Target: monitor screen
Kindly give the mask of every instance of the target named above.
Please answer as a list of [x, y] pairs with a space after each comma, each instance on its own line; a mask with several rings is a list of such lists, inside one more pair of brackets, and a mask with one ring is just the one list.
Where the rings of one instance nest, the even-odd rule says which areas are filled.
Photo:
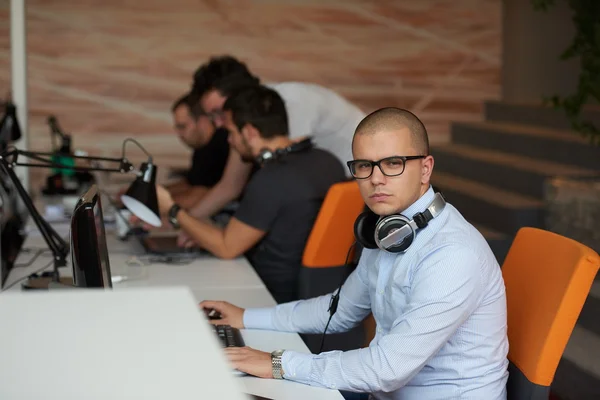
[[78, 287], [101, 287], [108, 288], [112, 287], [111, 275], [109, 261], [100, 195], [96, 186], [92, 185], [90, 189], [80, 198], [75, 208], [71, 221], [71, 234], [70, 238], [74, 285]]

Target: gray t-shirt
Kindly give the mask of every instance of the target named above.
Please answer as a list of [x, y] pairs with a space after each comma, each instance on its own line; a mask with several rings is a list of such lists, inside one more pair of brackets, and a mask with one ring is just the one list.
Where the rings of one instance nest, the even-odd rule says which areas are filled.
[[[365, 117], [365, 113], [355, 105], [337, 93], [330, 89], [316, 84], [300, 82], [265, 83], [265, 85], [276, 91], [281, 96], [285, 103], [288, 116], [290, 139], [296, 139], [306, 136], [311, 136], [316, 147], [330, 152], [340, 160], [344, 166], [347, 161], [352, 160], [352, 140], [354, 132], [361, 120]], [[349, 177], [349, 171], [345, 170], [345, 174]]]
[[324, 199], [331, 185], [345, 180], [344, 168], [338, 159], [328, 152], [320, 149], [312, 149], [286, 155], [279, 160], [268, 163], [253, 175], [247, 186], [239, 207], [234, 217], [246, 224], [263, 231], [267, 232], [263, 239], [245, 255], [253, 266], [277, 302], [281, 303], [297, 299], [298, 274], [300, 270], [302, 257], [307, 240]]

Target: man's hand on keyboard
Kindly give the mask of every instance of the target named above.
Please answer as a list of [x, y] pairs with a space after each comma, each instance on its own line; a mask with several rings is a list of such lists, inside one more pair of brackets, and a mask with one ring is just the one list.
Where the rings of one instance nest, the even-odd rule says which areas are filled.
[[216, 325], [229, 325], [235, 328], [244, 329], [243, 320], [244, 309], [233, 305], [227, 302], [221, 301], [202, 301], [199, 306], [204, 309], [213, 309], [221, 314], [221, 319], [215, 320], [210, 320], [209, 322]]
[[263, 378], [273, 378], [271, 355], [270, 353], [264, 352], [247, 347], [229, 347], [224, 349], [225, 353], [235, 369], [246, 373], [252, 375]]

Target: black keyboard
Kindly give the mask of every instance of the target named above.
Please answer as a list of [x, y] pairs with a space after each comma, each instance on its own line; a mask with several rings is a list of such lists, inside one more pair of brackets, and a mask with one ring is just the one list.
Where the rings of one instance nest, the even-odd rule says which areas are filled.
[[212, 325], [214, 331], [217, 335], [221, 341], [222, 347], [244, 347], [245, 344], [240, 331], [236, 328], [234, 328], [228, 325]]

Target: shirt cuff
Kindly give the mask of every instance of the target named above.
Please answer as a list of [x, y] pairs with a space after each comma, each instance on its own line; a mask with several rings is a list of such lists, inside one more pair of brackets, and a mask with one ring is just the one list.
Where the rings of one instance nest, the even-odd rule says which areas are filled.
[[312, 354], [301, 353], [294, 351], [286, 350], [282, 356], [282, 368], [284, 372], [284, 379], [291, 380], [305, 383], [309, 383], [309, 379], [311, 371], [314, 355]]
[[270, 307], [268, 308], [250, 308], [245, 310], [243, 316], [243, 324], [246, 329], [255, 329], [274, 330], [273, 323], [273, 316], [274, 308]]

